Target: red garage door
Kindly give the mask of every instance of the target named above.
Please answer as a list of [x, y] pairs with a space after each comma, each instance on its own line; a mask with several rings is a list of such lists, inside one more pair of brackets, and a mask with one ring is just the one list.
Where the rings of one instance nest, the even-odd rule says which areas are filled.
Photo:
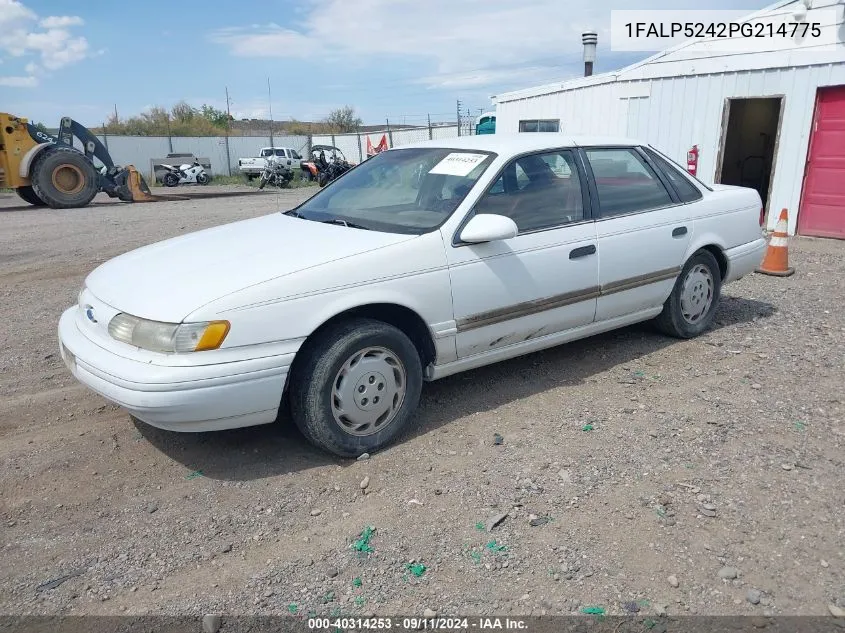
[[805, 235], [839, 238], [845, 238], [845, 86], [819, 89], [814, 118], [800, 212], [798, 218], [798, 232]]

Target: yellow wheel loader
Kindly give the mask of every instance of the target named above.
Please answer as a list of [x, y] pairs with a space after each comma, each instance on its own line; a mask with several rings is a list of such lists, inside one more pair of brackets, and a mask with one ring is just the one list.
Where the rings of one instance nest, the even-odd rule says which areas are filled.
[[[110, 197], [129, 202], [145, 202], [154, 200], [144, 179], [134, 166], [116, 167], [106, 147], [84, 126], [68, 117], [62, 118], [58, 136], [53, 136], [41, 131], [24, 118], [0, 112], [0, 188], [13, 188], [22, 199], [35, 206], [47, 206], [54, 209], [77, 208], [87, 206], [98, 192], [103, 191]], [[82, 150], [74, 146], [74, 138], [80, 142]], [[95, 158], [103, 165], [99, 168], [94, 165]]]

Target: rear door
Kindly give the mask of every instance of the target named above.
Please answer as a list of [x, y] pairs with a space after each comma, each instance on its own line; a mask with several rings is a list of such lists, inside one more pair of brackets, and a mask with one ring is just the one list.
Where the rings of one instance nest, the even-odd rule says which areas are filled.
[[596, 322], [604, 321], [661, 306], [668, 296], [681, 269], [690, 240], [696, 204], [683, 204], [673, 187], [642, 149], [631, 146], [609, 147], [587, 147], [582, 150], [594, 199], [598, 201], [596, 227], [598, 243], [600, 296], [597, 301]]
[[845, 86], [819, 89], [808, 158], [800, 211], [798, 215], [798, 230], [800, 234], [824, 237], [845, 238]]

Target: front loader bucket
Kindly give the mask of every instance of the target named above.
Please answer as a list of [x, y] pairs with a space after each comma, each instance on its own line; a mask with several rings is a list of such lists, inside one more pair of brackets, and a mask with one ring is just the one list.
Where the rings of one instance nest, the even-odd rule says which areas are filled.
[[[140, 172], [134, 166], [130, 165], [124, 168], [127, 173], [124, 187], [126, 187], [128, 196], [133, 202], [150, 202], [156, 200]], [[126, 199], [122, 195], [118, 194], [121, 199]]]
[[101, 189], [110, 197], [119, 199], [126, 202], [150, 202], [155, 201], [156, 197], [152, 195], [148, 186], [138, 170], [132, 165], [120, 168], [113, 168], [101, 176]]

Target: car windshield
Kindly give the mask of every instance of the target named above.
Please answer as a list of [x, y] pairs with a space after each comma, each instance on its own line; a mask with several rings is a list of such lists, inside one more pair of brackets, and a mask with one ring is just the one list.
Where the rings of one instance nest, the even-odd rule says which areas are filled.
[[496, 156], [492, 152], [470, 151], [439, 148], [407, 148], [382, 152], [358, 165], [288, 214], [310, 220], [343, 223], [361, 228], [394, 233], [421, 234], [440, 226], [457, 208]]

